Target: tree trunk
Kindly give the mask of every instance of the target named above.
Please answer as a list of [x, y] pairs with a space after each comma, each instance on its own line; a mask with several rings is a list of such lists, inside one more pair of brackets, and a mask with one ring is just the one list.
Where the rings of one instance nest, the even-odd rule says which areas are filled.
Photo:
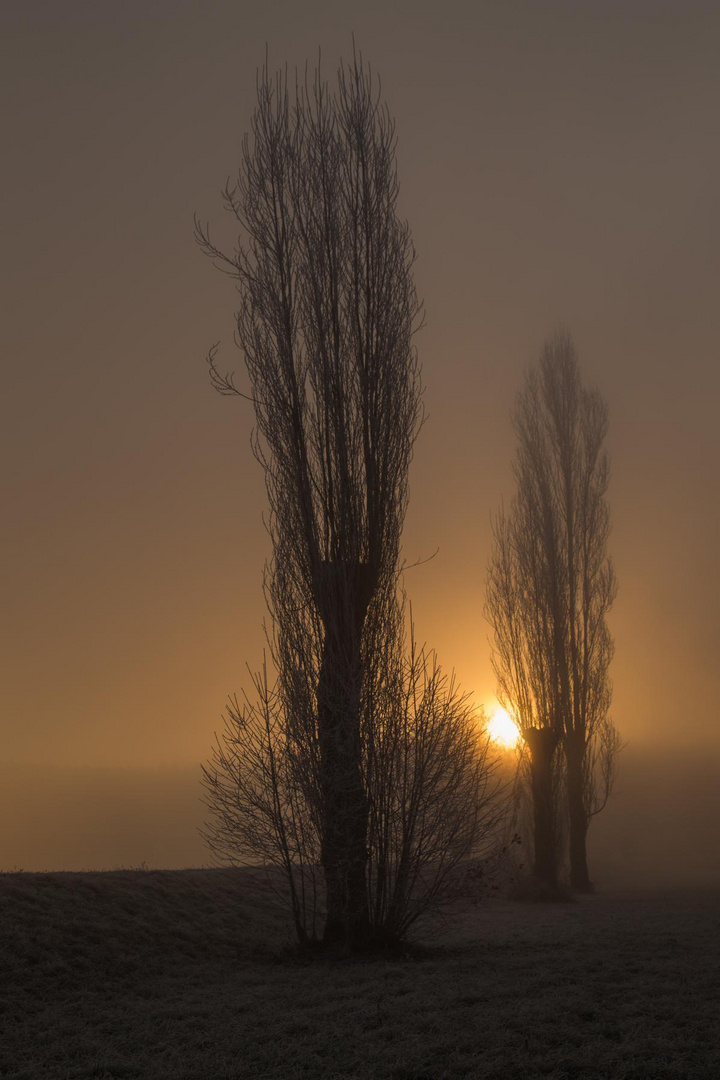
[[589, 878], [586, 843], [588, 827], [588, 818], [584, 796], [584, 770], [585, 740], [571, 735], [565, 739], [565, 748], [569, 828], [569, 845], [571, 886], [574, 890], [582, 892], [593, 892], [593, 886]]
[[531, 728], [523, 734], [530, 753], [531, 791], [532, 795], [534, 835], [534, 860], [533, 875], [538, 882], [554, 889], [558, 882], [558, 862], [556, 816], [552, 763], [559, 737], [552, 728]]
[[343, 944], [349, 948], [361, 948], [368, 943], [370, 923], [367, 894], [367, 838], [369, 810], [362, 769], [360, 716], [363, 667], [361, 647], [363, 626], [368, 605], [367, 576], [363, 564], [348, 565], [324, 562], [321, 570], [320, 607], [325, 627], [322, 664], [318, 684], [318, 728], [322, 803], [321, 838], [321, 858], [326, 886], [326, 918], [323, 939], [326, 944]]

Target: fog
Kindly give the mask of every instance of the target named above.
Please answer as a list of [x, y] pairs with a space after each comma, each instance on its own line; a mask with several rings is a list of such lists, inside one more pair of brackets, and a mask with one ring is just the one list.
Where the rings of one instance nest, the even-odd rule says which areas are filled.
[[195, 831], [202, 815], [196, 779], [226, 700], [262, 662], [264, 603], [260, 577], [268, 551], [263, 476], [250, 451], [251, 407], [212, 394], [203, 357], [219, 338], [222, 370], [243, 369], [232, 339], [236, 293], [199, 254], [192, 239], [192, 212], [211, 222], [218, 242], [235, 243], [217, 191], [237, 169], [255, 98], [255, 74], [269, 44], [271, 65], [312, 63], [321, 47], [328, 74], [356, 40], [382, 78], [383, 92], [397, 121], [400, 204], [417, 248], [416, 278], [428, 323], [417, 339], [429, 418], [417, 442], [403, 542], [407, 587], [419, 633], [477, 701], [492, 710], [495, 683], [482, 607], [493, 511], [512, 495], [512, 401], [546, 334], [561, 322], [574, 335], [584, 379], [609, 401], [613, 556], [620, 590], [609, 620], [615, 639], [613, 718], [628, 741], [616, 796], [591, 831], [594, 873], [600, 881], [705, 880], [718, 872], [712, 833], [720, 768], [720, 647], [718, 365], [719, 9], [712, 4], [618, 3], [366, 3], [249, 4], [218, 0], [208, 8], [184, 3], [56, 4], [30, 0], [2, 9], [6, 163], [0, 182], [7, 217], [3, 265], [5, 390], [0, 435], [4, 477], [2, 676], [0, 683], [0, 866], [38, 868], [199, 865], [207, 858]]
[[0, 769], [0, 869], [61, 870], [136, 868], [144, 864], [155, 869], [209, 865], [210, 859], [197, 830], [203, 819], [198, 769], [129, 769], [20, 766]]
[[[199, 769], [18, 768], [0, 770], [0, 870], [42, 871], [149, 867], [169, 870], [213, 864], [199, 833], [204, 816]], [[600, 890], [720, 886], [720, 861], [717, 854], [717, 823], [720, 818], [720, 772], [715, 762], [693, 752], [666, 754], [649, 747], [631, 746], [623, 751], [615, 792], [606, 810], [595, 819], [588, 838], [591, 876]]]

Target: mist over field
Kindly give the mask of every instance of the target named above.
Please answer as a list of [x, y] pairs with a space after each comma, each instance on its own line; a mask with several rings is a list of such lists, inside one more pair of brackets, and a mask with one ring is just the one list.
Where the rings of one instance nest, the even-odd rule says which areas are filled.
[[114, 869], [145, 864], [158, 870], [206, 865], [210, 857], [197, 831], [203, 816], [198, 769], [132, 769], [7, 766], [0, 768], [0, 869], [49, 870]]
[[[111, 769], [4, 766], [0, 771], [0, 870], [19, 868], [28, 871], [133, 868], [177, 869], [211, 864], [210, 854], [197, 831], [205, 816], [198, 768], [167, 769]], [[600, 891], [617, 888], [644, 888], [720, 886], [720, 856], [717, 849], [717, 823], [720, 818], [720, 771], [714, 757], [683, 749], [658, 749], [634, 745], [623, 750], [616, 789], [606, 809], [592, 823], [589, 836], [591, 873]]]

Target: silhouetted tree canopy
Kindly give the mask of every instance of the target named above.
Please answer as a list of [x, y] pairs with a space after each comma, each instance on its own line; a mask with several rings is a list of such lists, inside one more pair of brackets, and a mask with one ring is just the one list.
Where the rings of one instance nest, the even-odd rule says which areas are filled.
[[[257, 424], [254, 451], [265, 472], [273, 553], [264, 584], [272, 619], [272, 654], [280, 678], [272, 693], [263, 679], [249, 717], [265, 722], [262, 760], [272, 772], [280, 758], [267, 754], [278, 731], [289, 785], [280, 796], [280, 772], [269, 775], [278, 814], [292, 814], [304, 837], [294, 853], [307, 865], [314, 847], [309, 834], [316, 829], [326, 892], [325, 940], [361, 946], [378, 928], [379, 915], [396, 930], [403, 922], [387, 900], [386, 861], [377, 864], [373, 829], [394, 829], [393, 794], [378, 795], [377, 783], [396, 783], [387, 734], [400, 722], [411, 725], [413, 754], [425, 743], [417, 732], [431, 730], [454, 746], [447, 765], [456, 768], [467, 722], [453, 691], [437, 703], [438, 717], [419, 723], [427, 706], [400, 707], [392, 696], [402, 698], [408, 676], [402, 659], [403, 613], [396, 599], [409, 467], [422, 416], [420, 374], [412, 339], [422, 317], [411, 274], [415, 255], [408, 226], [398, 217], [395, 126], [369, 68], [356, 56], [349, 67], [342, 65], [333, 91], [319, 73], [290, 89], [286, 74], [259, 73], [257, 102], [237, 184], [226, 188], [223, 201], [243, 227], [239, 250], [230, 258], [212, 243], [208, 228], [197, 227], [201, 248], [235, 279], [240, 297], [236, 338], [246, 363]], [[241, 394], [232, 374], [221, 374], [214, 349], [209, 358], [212, 382], [222, 394]], [[439, 679], [421, 664], [410, 680], [427, 679], [435, 695]], [[251, 731], [234, 705], [228, 717], [235, 733]], [[429, 799], [428, 775], [420, 768], [423, 787], [407, 797]], [[462, 767], [456, 778], [458, 790], [469, 790]], [[407, 876], [411, 866], [404, 861], [392, 873]], [[474, 769], [480, 758], [471, 754], [467, 760]]]

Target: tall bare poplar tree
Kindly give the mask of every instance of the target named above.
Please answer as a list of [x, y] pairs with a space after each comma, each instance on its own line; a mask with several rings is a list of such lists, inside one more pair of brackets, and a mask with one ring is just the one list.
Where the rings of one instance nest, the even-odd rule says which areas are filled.
[[[415, 256], [408, 226], [398, 218], [395, 126], [369, 70], [356, 58], [349, 68], [342, 66], [333, 92], [317, 70], [312, 80], [289, 91], [286, 73], [271, 77], [266, 66], [258, 77], [258, 98], [237, 184], [226, 188], [223, 201], [243, 227], [238, 251], [230, 258], [211, 242], [208, 228], [198, 227], [198, 239], [205, 252], [236, 280], [240, 298], [236, 339], [246, 361], [257, 424], [254, 452], [265, 470], [274, 556], [265, 579], [275, 630], [273, 645], [283, 699], [300, 741], [317, 749], [317, 788], [305, 794], [317, 813], [327, 897], [325, 940], [361, 944], [368, 932], [367, 870], [369, 805], [363, 777], [363, 704], [383, 649], [382, 634], [395, 632], [393, 610], [410, 461], [421, 418], [419, 370], [411, 338], [422, 314], [410, 273]], [[209, 357], [213, 383], [222, 394], [240, 393], [231, 375], [220, 374], [214, 350]], [[298, 779], [312, 788], [314, 778]]]
[[538, 878], [553, 885], [558, 871], [557, 830], [552, 827], [559, 811], [553, 800], [553, 757], [561, 744], [565, 767], [571, 883], [578, 891], [590, 889], [585, 842], [591, 817], [605, 805], [612, 783], [620, 740], [608, 714], [611, 696], [609, 669], [614, 647], [605, 619], [616, 595], [616, 581], [607, 550], [610, 520], [606, 494], [610, 469], [604, 444], [608, 423], [608, 407], [598, 392], [582, 388], [574, 344], [567, 334], [559, 333], [545, 343], [538, 366], [529, 373], [513, 414], [518, 446], [515, 470], [518, 491], [508, 516], [501, 514], [496, 524], [494, 549], [489, 568], [486, 612], [494, 630], [494, 663], [501, 698], [517, 717], [529, 753], [535, 835], [535, 873]]

